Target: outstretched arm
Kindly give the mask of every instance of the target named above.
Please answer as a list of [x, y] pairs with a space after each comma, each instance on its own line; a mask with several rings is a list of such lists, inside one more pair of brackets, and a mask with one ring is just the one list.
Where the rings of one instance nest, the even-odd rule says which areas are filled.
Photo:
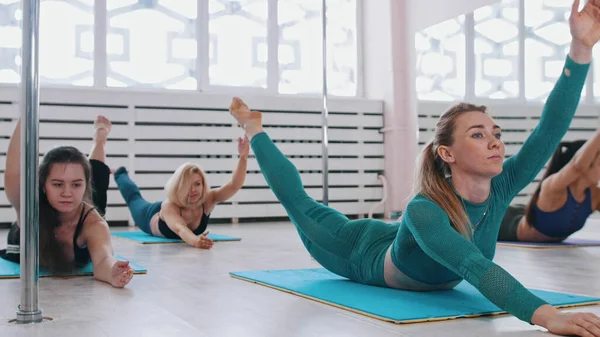
[[600, 154], [600, 130], [598, 130], [592, 139], [588, 140], [577, 152], [571, 160], [560, 170], [556, 173], [550, 176], [543, 181], [543, 188], [547, 190], [556, 191], [564, 190], [572, 183], [578, 179], [582, 175], [588, 172], [594, 162], [598, 161]]
[[247, 172], [247, 164], [249, 152], [249, 141], [247, 137], [238, 139], [238, 149], [240, 156], [237, 167], [233, 174], [231, 181], [217, 189], [211, 192], [211, 207], [232, 197], [243, 187]]
[[531, 293], [512, 276], [502, 268], [482, 255], [479, 249], [451, 226], [449, 219], [442, 209], [433, 202], [428, 200], [413, 200], [407, 209], [404, 217], [404, 221], [413, 235], [418, 244], [429, 257], [462, 277], [476, 288], [488, 299], [500, 308], [527, 322], [531, 322], [534, 311], [547, 303]]
[[21, 135], [21, 120], [18, 119], [14, 130], [9, 142], [9, 144], [6, 156], [6, 165], [4, 179], [5, 192], [8, 199], [11, 204], [15, 209], [17, 214], [17, 224], [19, 219], [20, 207], [20, 163], [21, 159], [20, 155]]
[[[507, 160], [504, 165], [503, 172], [500, 178], [507, 193], [506, 197], [511, 198], [530, 183], [544, 166], [567, 132], [578, 105], [589, 67], [589, 63], [580, 63], [568, 56], [562, 73], [544, 106], [540, 121], [534, 130], [522, 146], [518, 153]], [[580, 48], [576, 46], [577, 42], [573, 41], [572, 50]], [[577, 58], [580, 62], [585, 58]]]
[[84, 233], [86, 243], [92, 259], [94, 277], [98, 280], [108, 283], [117, 288], [122, 288], [126, 286], [132, 278], [134, 270], [130, 265], [128, 261], [119, 261], [114, 256], [109, 228], [106, 222], [102, 220], [97, 222], [86, 225]]
[[163, 202], [161, 209], [161, 214], [169, 228], [175, 233], [185, 242], [191, 246], [199, 248], [205, 248], [207, 249], [212, 247], [212, 240], [205, 238], [208, 232], [198, 236], [191, 231], [187, 226], [185, 221], [179, 214], [179, 207], [168, 202]]
[[[485, 258], [475, 245], [451, 227], [449, 219], [440, 207], [428, 200], [419, 200], [411, 202], [404, 216], [405, 222], [418, 244], [429, 257], [462, 277], [480, 291], [482, 295], [503, 310], [526, 322], [546, 327], [550, 332], [563, 335], [600, 336], [600, 320], [596, 315], [587, 313], [568, 314], [562, 313], [532, 293], [500, 266]], [[583, 331], [593, 331], [593, 334], [581, 334]]]
[[578, 11], [579, 0], [574, 0], [569, 22], [572, 39], [570, 50], [563, 70], [544, 107], [540, 122], [517, 154], [506, 161], [503, 174], [499, 178], [503, 191], [507, 191], [504, 199], [509, 200], [533, 180], [542, 168], [567, 132], [579, 102], [592, 57], [592, 49], [600, 38], [600, 0], [588, 0], [582, 11]]

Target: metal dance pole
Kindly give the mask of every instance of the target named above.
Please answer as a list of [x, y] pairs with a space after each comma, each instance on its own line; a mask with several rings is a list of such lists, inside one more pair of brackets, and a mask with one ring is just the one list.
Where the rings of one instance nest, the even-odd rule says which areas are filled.
[[38, 323], [42, 321], [42, 311], [38, 306], [39, 254], [38, 250], [39, 242], [39, 203], [37, 171], [38, 167], [39, 83], [38, 65], [39, 27], [39, 16], [40, 0], [23, 0], [22, 56], [20, 111], [21, 115], [21, 157], [20, 202], [20, 264], [21, 302], [17, 311], [17, 323], [23, 324], [30, 323]]
[[322, 109], [322, 166], [323, 182], [322, 180], [323, 188], [323, 204], [328, 206], [328, 124], [327, 87], [327, 66], [326, 25], [327, 25], [326, 12], [327, 7], [326, 0], [322, 0], [322, 48], [323, 78], [322, 101], [323, 104]]

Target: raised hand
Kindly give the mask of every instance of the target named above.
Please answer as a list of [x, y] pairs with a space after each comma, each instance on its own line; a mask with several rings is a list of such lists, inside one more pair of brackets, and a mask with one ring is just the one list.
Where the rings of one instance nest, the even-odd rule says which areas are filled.
[[249, 141], [247, 136], [246, 136], [243, 138], [239, 137], [238, 140], [238, 151], [241, 157], [248, 157], [250, 145], [249, 147]]
[[197, 240], [195, 245], [197, 248], [208, 249], [212, 248], [213, 244], [214, 244], [213, 240], [207, 237], [207, 236], [209, 233], [209, 231], [206, 231], [206, 232], [197, 237]]
[[118, 288], [122, 288], [126, 286], [133, 277], [134, 273], [134, 269], [130, 266], [128, 261], [118, 261], [112, 266], [111, 281], [111, 285]]
[[586, 47], [591, 48], [600, 40], [600, 0], [588, 0], [581, 11], [578, 10], [580, 2], [580, 0], [575, 0], [572, 6], [571, 14], [569, 20], [571, 34], [574, 40], [576, 40]]

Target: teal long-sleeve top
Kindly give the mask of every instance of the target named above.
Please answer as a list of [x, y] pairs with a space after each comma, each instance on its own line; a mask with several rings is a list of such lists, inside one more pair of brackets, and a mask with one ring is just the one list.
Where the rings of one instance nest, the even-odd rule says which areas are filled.
[[493, 262], [497, 238], [501, 221], [508, 206], [514, 197], [533, 180], [549, 159], [568, 129], [576, 110], [590, 64], [579, 64], [567, 57], [563, 71], [548, 98], [543, 110], [540, 122], [522, 146], [518, 153], [505, 161], [502, 173], [492, 179], [490, 199], [486, 202], [479, 204], [464, 201], [466, 211], [472, 223], [476, 224], [482, 217], [489, 201], [489, 208], [485, 217], [475, 229], [471, 242], [460, 234], [451, 226], [448, 216], [438, 205], [422, 195], [418, 195], [408, 204], [392, 247], [392, 260], [398, 269], [413, 279], [429, 284], [439, 284], [464, 279], [475, 287], [488, 299], [500, 308], [524, 321], [530, 322], [534, 311], [546, 302], [534, 295], [505, 270]]

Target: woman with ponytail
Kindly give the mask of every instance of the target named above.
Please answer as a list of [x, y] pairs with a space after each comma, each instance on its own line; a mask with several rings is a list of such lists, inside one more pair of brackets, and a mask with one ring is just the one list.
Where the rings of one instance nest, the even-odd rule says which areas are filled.
[[492, 261], [501, 220], [512, 199], [534, 179], [567, 131], [577, 107], [592, 58], [592, 48], [600, 38], [600, 0], [588, 0], [580, 13], [575, 0], [569, 22], [573, 41], [562, 72], [544, 107], [539, 124], [516, 155], [504, 161], [505, 148], [501, 138], [501, 129], [486, 112], [486, 108], [466, 103], [457, 104], [441, 115], [437, 124], [433, 141], [423, 150], [415, 195], [408, 205], [400, 222], [390, 224], [376, 219], [349, 220], [345, 215], [312, 199], [305, 191], [296, 167], [277, 147], [262, 127], [262, 113], [250, 109], [238, 98], [234, 98], [229, 112], [244, 129], [264, 177], [298, 231], [301, 240], [312, 257], [329, 271], [359, 283], [415, 291], [426, 291], [452, 288], [464, 280], [470, 283], [495, 305], [524, 321], [542, 326], [558, 335], [600, 336], [600, 317], [586, 313], [562, 313], [529, 291], [511, 275]]
[[574, 233], [582, 229], [588, 218], [595, 211], [600, 210], [600, 189], [597, 185], [600, 180], [600, 130], [589, 140], [563, 141], [557, 147], [539, 184], [527, 205], [518, 204], [509, 206], [502, 221], [497, 241], [556, 242], [561, 242]]

